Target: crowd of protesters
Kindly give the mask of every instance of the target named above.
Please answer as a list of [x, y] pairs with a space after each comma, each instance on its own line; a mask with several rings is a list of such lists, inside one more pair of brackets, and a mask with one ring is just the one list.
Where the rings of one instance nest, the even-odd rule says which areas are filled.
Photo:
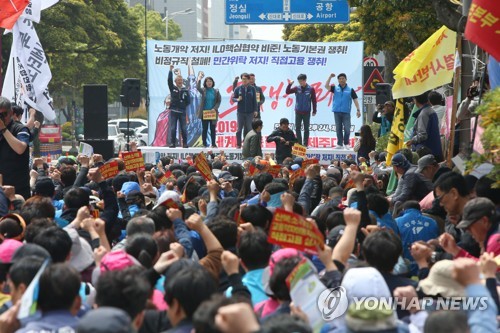
[[[405, 148], [392, 156], [390, 167], [386, 162], [386, 152], [376, 152], [370, 127], [362, 128], [362, 141], [356, 148], [358, 155], [329, 165], [307, 164], [303, 159], [286, 156], [251, 156], [241, 163], [229, 163], [223, 154], [207, 153], [213, 179], [206, 181], [193, 162], [195, 155], [183, 162], [166, 157], [135, 172], [127, 172], [123, 161], [117, 157], [119, 172], [114, 178], [104, 179], [98, 168], [106, 162], [100, 155], [62, 157], [54, 164], [35, 157], [29, 168], [31, 196], [22, 198], [11, 184], [0, 186], [0, 332], [313, 332], [308, 310], [293, 302], [287, 277], [305, 257], [314, 266], [325, 289], [343, 287], [351, 306], [335, 320], [324, 322], [320, 332], [497, 332], [499, 301], [497, 286], [498, 257], [500, 253], [499, 210], [500, 194], [489, 177], [466, 176], [440, 163], [442, 156], [433, 155], [434, 147], [416, 147], [434, 138], [424, 133], [435, 117], [422, 97], [415, 102], [423, 111], [409, 146], [418, 152]], [[270, 244], [269, 231], [277, 208], [300, 215], [321, 232], [324, 241], [314, 254]], [[368, 304], [353, 304], [358, 297], [396, 298], [405, 300], [394, 309], [370, 308]], [[38, 295], [33, 313], [18, 317], [32, 280], [37, 280]], [[443, 300], [452, 300], [459, 309], [443, 309], [438, 305]], [[470, 307], [467, 300], [480, 297], [482, 306]], [[282, 167], [274, 178], [268, 168], [276, 163]], [[254, 129], [256, 137], [263, 125], [260, 121]], [[388, 185], [392, 174], [398, 186]]]

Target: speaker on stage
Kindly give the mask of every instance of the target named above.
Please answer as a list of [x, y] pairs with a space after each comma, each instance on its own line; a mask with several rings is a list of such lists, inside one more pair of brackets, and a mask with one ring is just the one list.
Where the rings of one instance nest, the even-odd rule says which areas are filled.
[[88, 139], [87, 139], [80, 141], [86, 143], [92, 146], [95, 154], [100, 154], [104, 157], [103, 158], [105, 161], [109, 159], [114, 157], [114, 141], [112, 140], [106, 140]]
[[85, 139], [108, 139], [108, 134], [107, 124], [108, 118], [108, 96], [107, 85], [93, 84], [83, 85], [84, 109], [84, 135]]
[[383, 104], [388, 101], [392, 101], [392, 88], [390, 84], [386, 83], [378, 83], [374, 86], [376, 86], [376, 104]]
[[123, 107], [139, 107], [141, 95], [140, 94], [140, 80], [133, 78], [127, 78], [123, 80], [121, 90], [121, 102]]

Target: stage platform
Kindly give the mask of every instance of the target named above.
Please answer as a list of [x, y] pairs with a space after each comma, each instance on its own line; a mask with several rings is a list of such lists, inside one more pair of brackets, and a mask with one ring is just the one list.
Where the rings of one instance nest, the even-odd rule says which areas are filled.
[[[243, 159], [241, 149], [225, 147], [226, 148], [204, 148], [200, 147], [184, 148], [152, 147], [153, 146], [142, 146], [137, 149], [142, 151], [146, 163], [157, 163], [162, 156], [169, 156], [179, 160], [185, 160], [186, 156], [195, 154], [202, 151], [206, 153], [210, 150], [217, 154], [224, 150], [226, 158], [229, 162], [241, 162]], [[307, 151], [307, 158], [317, 158], [322, 165], [329, 165], [331, 160], [337, 159], [340, 160], [349, 158], [355, 159], [356, 153], [352, 150], [329, 148], [309, 148]], [[263, 154], [270, 153], [274, 156], [275, 148], [262, 148]]]

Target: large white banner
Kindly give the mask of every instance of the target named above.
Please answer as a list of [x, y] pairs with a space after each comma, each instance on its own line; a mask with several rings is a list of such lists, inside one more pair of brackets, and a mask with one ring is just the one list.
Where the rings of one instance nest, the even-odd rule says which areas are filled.
[[13, 40], [9, 62], [5, 76], [2, 95], [19, 105], [24, 107], [24, 103], [43, 113], [44, 117], [48, 120], [55, 120], [55, 114], [48, 88], [52, 75], [42, 46], [37, 35], [32, 21], [21, 17], [14, 26], [12, 32], [13, 36]]
[[[264, 123], [263, 136], [269, 135], [278, 125], [280, 118], [289, 118], [291, 128], [295, 130], [295, 115], [294, 111], [295, 95], [286, 95], [287, 79], [293, 80], [297, 86], [297, 76], [302, 73], [307, 75], [307, 83], [316, 89], [318, 104], [317, 116], [311, 117], [309, 147], [327, 148], [336, 146], [336, 137], [332, 104], [332, 94], [325, 89], [325, 83], [331, 73], [347, 75], [347, 84], [356, 91], [361, 107], [363, 103], [363, 42], [321, 43], [257, 41], [178, 42], [149, 40], [147, 44], [148, 58], [148, 84], [150, 100], [149, 113], [149, 144], [155, 141], [159, 147], [165, 145], [169, 110], [166, 110], [165, 101], [169, 93], [167, 81], [170, 64], [175, 66], [174, 72], [179, 70], [191, 92], [192, 102], [187, 111], [188, 124], [187, 129], [189, 146], [201, 146], [201, 121], [196, 116], [196, 109], [200, 101], [200, 95], [196, 88], [196, 80], [200, 72], [212, 77], [222, 96], [217, 127], [217, 147], [236, 147], [235, 133], [237, 129], [236, 112], [236, 103], [231, 99], [233, 79], [244, 72], [256, 74], [256, 84], [262, 88], [266, 100], [261, 107], [261, 117]], [[356, 118], [356, 110], [353, 102], [351, 113], [351, 141], [362, 124], [362, 118]], [[274, 147], [274, 143], [269, 144], [264, 142], [262, 147]], [[338, 84], [336, 76], [330, 84]]]

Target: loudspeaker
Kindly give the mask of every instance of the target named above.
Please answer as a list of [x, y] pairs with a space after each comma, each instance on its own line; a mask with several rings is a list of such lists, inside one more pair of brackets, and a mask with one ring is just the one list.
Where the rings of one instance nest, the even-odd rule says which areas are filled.
[[107, 139], [108, 137], [107, 123], [108, 119], [108, 96], [107, 85], [90, 84], [92, 85], [84, 85], [84, 135], [85, 139]]
[[392, 101], [392, 88], [390, 84], [386, 83], [378, 83], [374, 86], [376, 86], [376, 104], [383, 104], [388, 101]]
[[81, 141], [82, 142], [86, 143], [92, 146], [95, 154], [100, 154], [104, 157], [103, 158], [105, 161], [109, 159], [114, 157], [114, 141], [112, 140], [104, 140], [86, 139]]
[[133, 78], [127, 78], [123, 80], [121, 90], [121, 102], [123, 107], [139, 107], [140, 103], [140, 80]]

